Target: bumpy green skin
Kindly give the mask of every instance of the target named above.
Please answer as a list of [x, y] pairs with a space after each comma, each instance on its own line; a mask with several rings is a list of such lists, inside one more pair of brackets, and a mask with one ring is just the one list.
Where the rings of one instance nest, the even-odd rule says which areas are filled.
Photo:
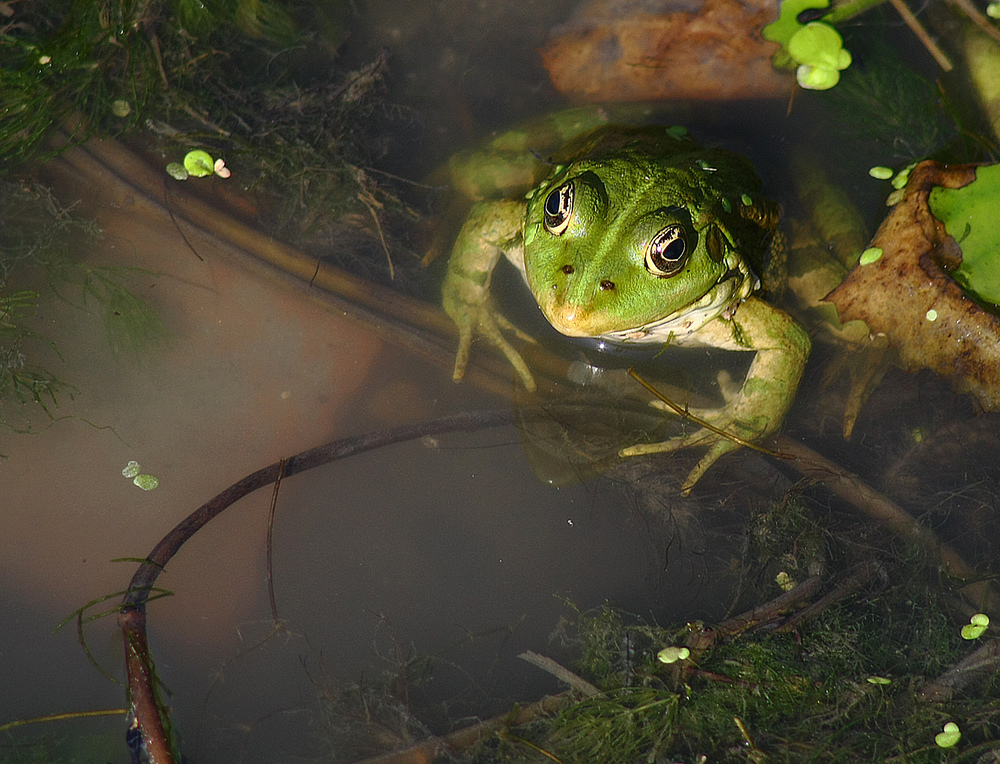
[[[727, 402], [720, 408], [692, 413], [748, 442], [776, 431], [792, 403], [810, 348], [808, 335], [791, 317], [755, 296], [762, 262], [775, 237], [778, 206], [761, 196], [759, 179], [746, 159], [725, 151], [701, 148], [687, 137], [661, 126], [591, 126], [558, 150], [547, 165], [524, 151], [511, 151], [512, 182], [500, 179], [495, 151], [479, 155], [491, 164], [487, 185], [514, 198], [475, 203], [454, 245], [443, 290], [443, 306], [459, 327], [460, 339], [453, 378], [462, 379], [474, 335], [482, 334], [505, 353], [530, 391], [535, 384], [519, 353], [503, 338], [489, 294], [491, 273], [503, 254], [521, 271], [544, 315], [556, 329], [567, 335], [630, 343], [700, 345], [757, 353], [742, 387], [724, 391]], [[684, 482], [688, 491], [715, 460], [739, 444], [705, 428], [687, 436], [623, 449], [623, 456], [703, 445], [710, 449]], [[467, 191], [483, 163], [466, 154], [453, 169]], [[518, 184], [535, 183], [524, 200], [517, 200]], [[510, 145], [510, 138], [499, 138], [494, 145]]]

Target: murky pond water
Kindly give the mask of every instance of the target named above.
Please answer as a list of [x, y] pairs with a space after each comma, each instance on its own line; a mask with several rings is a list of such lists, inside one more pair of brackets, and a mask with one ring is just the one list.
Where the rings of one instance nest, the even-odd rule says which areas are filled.
[[[621, 472], [558, 488], [539, 479], [514, 427], [467, 434], [446, 434], [387, 447], [284, 480], [276, 500], [273, 524], [273, 591], [282, 629], [274, 630], [265, 563], [271, 490], [258, 491], [233, 506], [186, 545], [156, 582], [172, 595], [149, 604], [151, 645], [185, 749], [192, 761], [273, 761], [326, 756], [326, 735], [317, 719], [322, 697], [340, 682], [374, 681], [416, 656], [431, 656], [436, 682], [419, 691], [432, 703], [450, 704], [451, 717], [492, 714], [558, 689], [558, 683], [515, 657], [525, 649], [561, 656], [561, 618], [606, 602], [655, 622], [721, 619], [738, 597], [747, 518], [781, 495], [793, 479], [756, 454], [736, 454], [714, 468], [690, 498], [677, 493], [691, 458], [667, 459], [664, 473]], [[124, 705], [124, 691], [92, 668], [71, 623], [57, 632], [55, 626], [78, 607], [124, 589], [137, 563], [169, 529], [214, 495], [257, 468], [329, 440], [472, 409], [508, 406], [506, 397], [450, 381], [450, 372], [402, 350], [381, 332], [204, 230], [188, 227], [126, 185], [93, 186], [72, 153], [41, 172], [65, 203], [82, 198], [79, 214], [96, 216], [104, 235], [78, 253], [86, 267], [108, 267], [157, 311], [165, 330], [138, 355], [112, 348], [99, 312], [50, 295], [39, 306], [36, 329], [54, 342], [48, 361], [77, 391], [61, 397], [54, 422], [35, 409], [26, 415], [33, 435], [3, 435], [2, 603], [0, 721]], [[454, 150], [487, 133], [562, 105], [533, 51], [575, 3], [360, 3], [348, 54], [362, 60], [383, 45], [391, 51], [392, 98], [423, 115], [419, 128], [400, 138], [380, 170], [420, 178]], [[852, 447], [839, 439], [839, 411], [818, 395], [827, 351], [818, 348], [787, 429], [861, 472], [881, 473], [870, 461], [906, 454], [913, 431], [970, 419], [971, 406], [932, 378], [892, 372], [870, 404], [875, 417], [860, 420]], [[729, 105], [677, 103], [667, 108], [679, 120], [753, 157], [775, 196], [788, 194], [786, 149], [791, 143], [828, 142], [836, 131], [810, 133], [815, 114], [806, 103], [789, 119], [785, 101]], [[121, 716], [39, 733], [48, 737], [94, 733], [101, 760], [126, 761]], [[93, 659], [119, 677], [123, 657], [113, 618], [86, 623], [84, 634]], [[870, 226], [882, 212], [868, 178], [852, 183]], [[133, 460], [160, 485], [145, 492], [121, 472]], [[37, 754], [28, 734], [0, 752], [8, 761]], [[978, 520], [961, 528], [989, 533], [988, 499], [976, 494]], [[857, 178], [870, 159], [846, 155], [837, 170]], [[973, 477], [982, 485], [996, 477], [992, 462]]]

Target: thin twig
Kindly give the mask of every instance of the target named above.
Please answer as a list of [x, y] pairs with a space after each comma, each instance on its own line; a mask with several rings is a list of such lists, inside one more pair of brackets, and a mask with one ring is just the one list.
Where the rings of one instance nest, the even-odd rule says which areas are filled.
[[266, 543], [266, 579], [273, 624], [276, 629], [280, 626], [280, 620], [277, 612], [273, 581], [273, 531], [276, 506], [281, 481], [284, 474], [285, 461], [283, 457], [279, 462], [278, 476], [275, 481], [269, 510]]
[[889, 0], [907, 25], [944, 71], [948, 72], [952, 71], [953, 67], [950, 61], [944, 53], [937, 45], [903, 0]]
[[743, 447], [780, 459], [791, 458], [777, 451], [762, 446], [716, 426], [705, 420], [698, 417], [665, 396], [638, 373], [633, 367], [629, 367], [628, 374], [637, 381], [649, 392], [679, 416], [696, 424], [724, 438], [732, 441]]
[[116, 709], [96, 710], [71, 712], [67, 712], [26, 719], [14, 720], [0, 725], [0, 732], [23, 726], [49, 722], [82, 718], [91, 718], [105, 716], [122, 716], [126, 715], [128, 710], [125, 708], [117, 708]]
[[952, 5], [956, 7], [961, 11], [974, 23], [983, 31], [996, 41], [1000, 43], [1000, 32], [988, 18], [984, 16], [970, 0], [948, 0]]
[[793, 631], [806, 620], [814, 617], [833, 605], [851, 596], [863, 586], [869, 583], [881, 570], [880, 564], [874, 560], [862, 565], [850, 576], [836, 586], [833, 590], [803, 609], [792, 615], [776, 629], [776, 633], [785, 633]]
[[900, 506], [867, 484], [857, 476], [793, 439], [782, 436], [774, 440], [781, 453], [795, 458], [789, 464], [805, 476], [818, 482], [862, 511], [865, 515], [937, 556], [943, 569], [951, 576], [972, 581], [961, 589], [974, 605], [995, 616], [1000, 616], [1000, 601], [987, 581], [976, 580], [976, 573], [953, 548], [939, 541], [935, 534]]
[[389, 249], [383, 233], [381, 223], [373, 206], [377, 201], [368, 193], [364, 191], [358, 194], [358, 199], [366, 206], [373, 218], [377, 232], [387, 259], [389, 270], [390, 279], [394, 281], [394, 267]]
[[528, 650], [518, 655], [519, 658], [545, 671], [589, 698], [600, 694], [600, 690], [595, 686], [549, 657]]
[[154, 583], [169, 561], [194, 534], [238, 500], [260, 488], [276, 482], [281, 476], [288, 477], [334, 461], [394, 444], [450, 432], [475, 431], [514, 424], [513, 411], [485, 411], [458, 414], [419, 424], [412, 424], [361, 436], [340, 439], [306, 451], [258, 470], [232, 485], [190, 514], [162, 538], [135, 573], [121, 604], [118, 619], [125, 641], [130, 710], [137, 721], [143, 751], [152, 764], [176, 764], [166, 731], [167, 712], [158, 702], [155, 689], [155, 671], [149, 649], [146, 628], [146, 603]]
[[442, 737], [428, 740], [406, 749], [365, 759], [354, 764], [426, 764], [451, 751], [467, 748], [502, 729], [518, 726], [542, 717], [555, 714], [571, 701], [571, 690], [557, 695], [548, 696], [537, 702], [517, 708], [508, 713], [500, 715]]

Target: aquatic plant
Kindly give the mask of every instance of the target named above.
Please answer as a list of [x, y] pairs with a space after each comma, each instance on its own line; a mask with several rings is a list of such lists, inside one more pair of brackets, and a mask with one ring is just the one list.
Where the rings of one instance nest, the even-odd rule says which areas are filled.
[[[273, 0], [114, 0], [104, 4], [83, 0], [58, 0], [48, 3], [17, 4], [0, 32], [0, 96], [6, 104], [0, 119], [0, 168], [12, 168], [30, 159], [42, 159], [94, 135], [115, 136], [139, 135], [186, 160], [188, 175], [200, 154], [224, 151], [244, 188], [268, 198], [260, 216], [286, 241], [325, 235], [331, 226], [371, 227], [383, 277], [391, 231], [388, 220], [395, 213], [412, 215], [385, 180], [378, 181], [368, 167], [387, 150], [385, 124], [411, 117], [379, 100], [387, 58], [382, 53], [362, 68], [343, 72], [336, 63], [340, 6], [321, 4], [303, 19], [304, 6]], [[58, 148], [45, 141], [57, 126], [70, 134]]]
[[[53, 198], [50, 192], [39, 184], [0, 182], [0, 424], [17, 431], [30, 430], [33, 410], [40, 409], [51, 419], [63, 396], [72, 396], [77, 388], [50, 370], [51, 356], [60, 357], [58, 345], [32, 328], [34, 313], [43, 292], [53, 293], [83, 310], [100, 314], [109, 343], [117, 354], [135, 356], [160, 345], [167, 335], [161, 319], [149, 303], [125, 285], [134, 269], [90, 266], [79, 262], [79, 253], [98, 242], [100, 231], [93, 221], [77, 217]], [[35, 287], [30, 289], [19, 286], [27, 283]]]

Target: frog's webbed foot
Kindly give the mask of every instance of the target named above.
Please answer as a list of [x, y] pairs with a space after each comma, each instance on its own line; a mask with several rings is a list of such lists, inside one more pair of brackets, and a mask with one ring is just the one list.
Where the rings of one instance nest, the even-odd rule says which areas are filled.
[[641, 444], [621, 449], [618, 454], [622, 457], [626, 457], [658, 453], [666, 453], [694, 447], [707, 446], [708, 450], [689, 473], [681, 488], [682, 494], [687, 495], [702, 476], [720, 457], [741, 447], [741, 442], [751, 442], [761, 435], [763, 428], [735, 420], [731, 404], [717, 409], [692, 409], [688, 412], [692, 417], [710, 424], [716, 429], [732, 435], [732, 438], [708, 428], [703, 427], [689, 434], [676, 437], [662, 442]]
[[458, 327], [459, 341], [453, 373], [453, 380], [459, 383], [463, 378], [470, 358], [472, 341], [476, 335], [482, 336], [502, 352], [513, 367], [529, 392], [534, 392], [536, 388], [535, 381], [522, 356], [503, 335], [501, 329], [513, 328], [503, 316], [495, 312], [491, 304], [491, 300], [487, 299], [478, 305], [464, 304], [460, 310], [453, 310], [446, 301], [445, 308]]
[[[740, 404], [741, 388], [724, 369], [717, 374], [719, 389], [725, 402], [722, 406], [715, 408], [691, 408], [685, 410], [692, 420], [704, 422], [713, 428], [702, 427], [689, 434], [675, 437], [663, 442], [640, 444], [619, 450], [619, 455], [625, 457], [657, 453], [666, 453], [694, 447], [707, 446], [708, 451], [689, 473], [682, 486], [682, 493], [686, 495], [710, 467], [722, 456], [741, 447], [743, 443], [752, 442], [768, 430], [766, 418], [755, 417], [753, 421], [742, 421], [737, 410]], [[661, 400], [652, 400], [651, 406], [673, 414], [678, 413]]]

